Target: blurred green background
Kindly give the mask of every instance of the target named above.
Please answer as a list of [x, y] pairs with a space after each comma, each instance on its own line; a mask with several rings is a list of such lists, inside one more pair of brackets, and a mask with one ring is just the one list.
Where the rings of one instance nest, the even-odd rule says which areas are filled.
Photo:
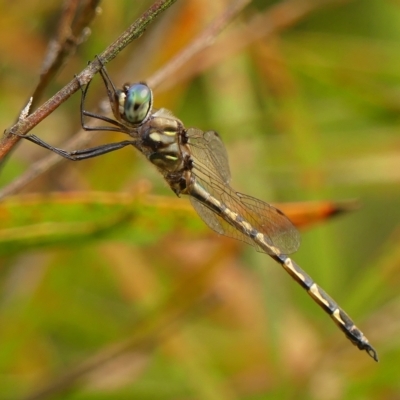
[[[358, 199], [361, 208], [302, 231], [302, 246], [293, 258], [349, 313], [379, 353], [380, 364], [356, 349], [296, 283], [270, 258], [241, 243], [213, 234], [196, 215], [187, 200], [176, 198], [152, 166], [131, 147], [81, 163], [65, 162], [34, 180], [22, 192], [0, 203], [0, 399], [203, 399], [207, 400], [310, 399], [400, 399], [400, 227], [400, 2], [396, 0], [335, 1], [307, 13], [278, 33], [253, 41], [252, 22], [284, 3], [288, 15], [311, 1], [258, 1], [252, 2], [228, 27], [197, 63], [185, 66], [155, 90], [155, 106], [168, 108], [188, 126], [218, 130], [229, 152], [234, 188], [269, 202]], [[3, 129], [12, 125], [36, 84], [47, 45], [57, 28], [62, 2], [12, 2], [1, 0], [0, 119]], [[106, 66], [116, 85], [147, 79], [190, 42], [230, 3], [222, 0], [189, 0], [179, 1], [151, 25], [142, 37]], [[152, 3], [123, 1], [101, 3], [101, 11], [91, 26], [92, 33], [47, 89], [44, 101], [62, 88]], [[78, 92], [32, 131], [41, 138], [58, 147], [80, 127], [79, 108], [80, 96]], [[9, 157], [0, 177], [3, 188], [48, 152], [26, 141]], [[106, 93], [100, 79], [95, 76], [85, 108], [93, 110]], [[92, 145], [125, 139], [120, 133], [86, 133], [94, 137]], [[48, 394], [32, 395], [40, 388], [48, 388]]]

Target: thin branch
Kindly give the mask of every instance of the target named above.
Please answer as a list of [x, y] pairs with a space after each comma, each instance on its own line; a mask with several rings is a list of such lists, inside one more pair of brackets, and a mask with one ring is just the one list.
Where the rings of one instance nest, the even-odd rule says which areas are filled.
[[[191, 48], [196, 48], [197, 43], [192, 43], [189, 48], [183, 51], [176, 56], [151, 78], [160, 83], [160, 91], [166, 90], [190, 79], [242, 50], [256, 41], [276, 34], [294, 25], [309, 15], [325, 7], [334, 5], [336, 6], [353, 0], [285, 0], [271, 7], [263, 13], [258, 14], [245, 24], [239, 27], [210, 48], [207, 46], [199, 47], [195, 53]], [[190, 60], [186, 55], [186, 52], [191, 54]], [[207, 37], [207, 32], [204, 32], [204, 36]], [[147, 81], [151, 87], [150, 79]]]
[[[88, 83], [96, 73], [100, 70], [101, 66], [96, 59], [74, 79], [34, 112], [25, 119], [21, 119], [10, 128], [6, 130], [0, 145], [0, 161], [6, 156], [13, 147], [21, 138], [14, 134], [23, 135], [27, 133], [40, 122], [50, 114], [80, 88], [79, 81], [81, 85]], [[119, 36], [117, 40], [113, 43], [99, 56], [105, 65], [114, 58], [123, 49], [131, 42], [141, 36], [149, 24], [162, 12], [172, 5], [177, 0], [158, 0], [138, 19], [124, 32]]]
[[88, 26], [96, 15], [96, 11], [100, 0], [65, 0], [62, 13], [58, 27], [57, 33], [55, 38], [50, 40], [47, 51], [41, 69], [40, 80], [32, 96], [33, 98], [32, 109], [36, 108], [44, 90], [61, 68], [75, 52], [78, 45], [82, 43], [88, 35]]
[[72, 42], [70, 38], [72, 30], [72, 26], [79, 4], [79, 0], [64, 0], [63, 8], [55, 37], [49, 41], [47, 51], [42, 64], [39, 82], [32, 96], [33, 98], [32, 109], [35, 109], [44, 90], [59, 70], [64, 60], [72, 50]]
[[[65, 0], [56, 35], [49, 43], [46, 56], [45, 55], [41, 70], [40, 79], [32, 95], [29, 100], [31, 104], [29, 112], [24, 115], [24, 118], [19, 117], [18, 122], [23, 123], [23, 120], [27, 118], [30, 112], [36, 108], [41, 97], [45, 89], [62, 67], [74, 53], [77, 47], [88, 35], [88, 26], [96, 14], [97, 7], [100, 0]], [[3, 158], [0, 155], [0, 163], [5, 161], [4, 156], [8, 154], [12, 147], [19, 141], [19, 137], [12, 136], [8, 137], [3, 137], [0, 148], [3, 146], [5, 150]], [[82, 3], [80, 8], [78, 6]]]
[[[37, 177], [66, 160], [55, 153], [49, 151], [49, 154], [30, 165], [29, 169], [27, 171], [20, 175], [9, 184], [0, 190], [0, 199], [7, 197], [12, 194], [17, 192]], [[67, 148], [75, 149], [87, 147], [93, 139], [93, 136], [89, 135], [85, 130], [81, 129], [78, 133], [73, 136], [66, 144]]]
[[181, 51], [166, 64], [156, 72], [148, 79], [146, 81], [150, 87], [155, 87], [161, 84], [166, 79], [172, 76], [189, 60], [206, 48], [212, 45], [219, 34], [232, 20], [237, 15], [252, 1], [250, 0], [236, 0], [230, 5], [202, 32], [184, 49]]

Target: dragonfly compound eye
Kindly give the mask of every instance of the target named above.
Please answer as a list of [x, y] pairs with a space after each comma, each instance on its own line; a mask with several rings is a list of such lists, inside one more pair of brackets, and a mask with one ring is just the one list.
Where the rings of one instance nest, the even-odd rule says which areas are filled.
[[153, 98], [151, 89], [145, 84], [140, 83], [138, 84], [134, 84], [128, 88], [125, 99], [124, 104], [124, 116], [127, 121], [133, 124], [140, 124], [144, 122], [149, 116], [151, 111]]

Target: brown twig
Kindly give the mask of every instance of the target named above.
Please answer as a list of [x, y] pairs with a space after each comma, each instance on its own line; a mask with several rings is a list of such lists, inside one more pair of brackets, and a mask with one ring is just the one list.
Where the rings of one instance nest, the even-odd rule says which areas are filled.
[[150, 87], [156, 87], [173, 75], [187, 62], [196, 55], [206, 48], [212, 45], [219, 34], [232, 20], [237, 15], [242, 11], [244, 7], [250, 3], [250, 0], [236, 0], [231, 4], [202, 32], [184, 49], [181, 51], [167, 63], [150, 77], [146, 81]]
[[[6, 130], [0, 145], [0, 161], [6, 156], [20, 138], [14, 134], [22, 135], [26, 134], [34, 127], [63, 103], [74, 93], [80, 88], [79, 81], [81, 85], [88, 83], [101, 67], [97, 59], [86, 68], [74, 79], [45, 103], [30, 115], [24, 119], [20, 118], [17, 123], [10, 128]], [[158, 0], [138, 19], [125, 31], [99, 56], [103, 64], [107, 64], [111, 60], [124, 48], [132, 41], [136, 39], [142, 35], [148, 25], [162, 12], [174, 3], [177, 0]]]
[[45, 58], [43, 63], [39, 82], [32, 96], [33, 98], [32, 109], [36, 108], [44, 90], [61, 68], [75, 52], [78, 45], [82, 43], [87, 36], [88, 26], [96, 15], [96, 10], [100, 0], [65, 0], [56, 36], [54, 39], [50, 40]]
[[63, 6], [63, 10], [57, 32], [56, 37], [49, 42], [47, 53], [44, 59], [39, 83], [34, 92], [32, 109], [35, 109], [40, 98], [45, 88], [54, 77], [58, 73], [60, 69], [75, 52], [78, 45], [82, 43], [88, 34], [88, 26], [96, 15], [96, 11], [100, 0], [66, 0]]
[[55, 37], [49, 40], [47, 51], [42, 64], [39, 82], [33, 93], [32, 109], [36, 108], [44, 90], [57, 72], [62, 64], [62, 59], [61, 54], [68, 55], [67, 45], [72, 29], [72, 24], [79, 5], [79, 0], [65, 0], [64, 2], [60, 20], [58, 23], [58, 28]]
[[[253, 18], [244, 26], [239, 27], [210, 48], [206, 46], [201, 47], [195, 52], [188, 48], [187, 53], [192, 56], [187, 58], [183, 51], [175, 57], [152, 78], [158, 83], [160, 82], [159, 90], [163, 91], [175, 86], [176, 84], [184, 82], [235, 54], [256, 41], [274, 35], [295, 24], [317, 10], [328, 6], [341, 4], [352, 0], [285, 0], [271, 7], [265, 12], [257, 15]], [[197, 47], [197, 43], [194, 43], [189, 46]], [[203, 34], [207, 39], [207, 31]]]
[[[65, 0], [57, 32], [55, 38], [50, 40], [46, 55], [43, 62], [39, 82], [33, 93], [29, 101], [30, 105], [25, 114], [22, 119], [22, 112], [17, 122], [21, 123], [27, 118], [31, 111], [35, 109], [46, 87], [67, 61], [70, 56], [73, 55], [77, 47], [87, 35], [88, 28], [87, 27], [94, 17], [96, 13], [97, 6], [100, 0]], [[6, 156], [13, 147], [20, 139], [16, 136], [4, 136], [0, 144], [0, 149], [4, 148], [4, 153], [0, 153], [0, 162], [4, 161]]]

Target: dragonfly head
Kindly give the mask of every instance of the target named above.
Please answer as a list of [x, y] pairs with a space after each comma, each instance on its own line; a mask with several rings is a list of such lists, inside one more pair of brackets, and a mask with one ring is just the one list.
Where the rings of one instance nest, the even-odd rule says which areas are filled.
[[139, 125], [145, 122], [150, 116], [153, 103], [153, 95], [151, 89], [144, 83], [138, 83], [131, 85], [125, 85], [122, 90], [117, 91], [116, 95], [118, 102], [118, 110], [121, 118], [133, 125]]

